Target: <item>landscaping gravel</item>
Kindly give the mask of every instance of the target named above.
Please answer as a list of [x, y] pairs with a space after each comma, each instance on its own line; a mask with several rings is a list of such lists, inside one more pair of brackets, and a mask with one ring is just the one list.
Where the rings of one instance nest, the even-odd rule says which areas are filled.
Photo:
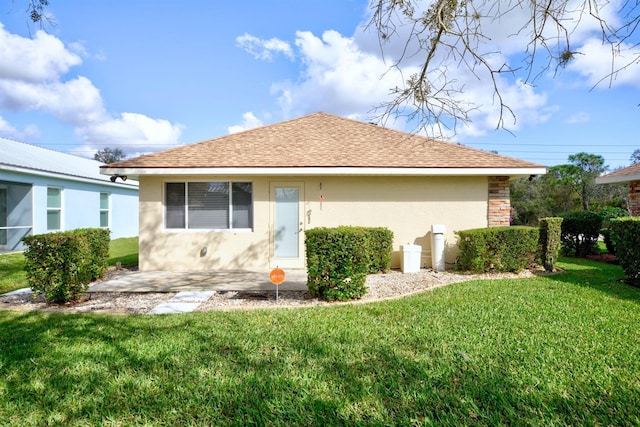
[[[131, 314], [140, 314], [147, 313], [159, 304], [166, 302], [174, 296], [176, 292], [158, 293], [106, 292], [87, 292], [81, 300], [65, 304], [47, 304], [42, 297], [31, 294], [17, 294], [0, 296], [0, 308], [27, 311], [34, 310], [52, 312]], [[532, 271], [525, 271], [518, 274], [510, 273], [484, 274], [466, 274], [451, 272], [436, 272], [429, 270], [404, 274], [395, 270], [386, 273], [368, 276], [366, 283], [368, 290], [367, 294], [359, 300], [348, 302], [346, 304], [361, 303], [397, 298], [450, 284], [476, 279], [527, 277], [533, 276]], [[198, 307], [197, 311], [311, 306], [345, 304], [335, 302], [331, 303], [319, 300], [306, 291], [280, 291], [276, 302], [276, 289], [268, 291], [220, 291], [215, 293]], [[103, 280], [108, 280], [132, 271], [122, 269], [109, 271]]]

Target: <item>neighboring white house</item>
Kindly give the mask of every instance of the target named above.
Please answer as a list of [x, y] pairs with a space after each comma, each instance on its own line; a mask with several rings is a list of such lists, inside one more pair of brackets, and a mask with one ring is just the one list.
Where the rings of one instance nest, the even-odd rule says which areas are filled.
[[21, 239], [27, 235], [70, 230], [78, 228], [110, 228], [112, 238], [138, 236], [138, 183], [132, 180], [111, 182], [111, 178], [100, 174], [99, 169], [104, 163], [4, 138], [0, 138], [0, 252], [10, 252], [24, 249]]

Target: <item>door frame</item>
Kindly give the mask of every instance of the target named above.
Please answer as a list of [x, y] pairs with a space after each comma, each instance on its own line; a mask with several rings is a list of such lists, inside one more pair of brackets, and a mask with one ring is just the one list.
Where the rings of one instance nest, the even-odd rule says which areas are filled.
[[[270, 208], [269, 235], [269, 268], [275, 268], [277, 267], [282, 268], [303, 269], [305, 266], [305, 257], [304, 234], [305, 227], [304, 214], [304, 203], [305, 199], [304, 192], [304, 182], [300, 181], [294, 181], [290, 182], [284, 181], [271, 181], [269, 188], [270, 200], [269, 204]], [[299, 222], [298, 241], [299, 249], [297, 258], [275, 258], [275, 240], [276, 188], [298, 188], [298, 218]]]

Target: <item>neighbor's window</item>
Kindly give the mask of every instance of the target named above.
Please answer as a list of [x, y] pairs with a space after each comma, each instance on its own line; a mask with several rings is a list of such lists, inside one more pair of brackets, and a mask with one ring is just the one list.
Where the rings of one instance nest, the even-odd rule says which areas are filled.
[[109, 193], [105, 193], [101, 192], [100, 195], [100, 227], [105, 228], [109, 228]]
[[56, 231], [61, 230], [62, 202], [61, 201], [61, 188], [49, 187], [47, 189], [47, 231]]
[[252, 183], [245, 182], [214, 181], [216, 182], [195, 182], [165, 183], [165, 227], [172, 229], [252, 229], [253, 214], [252, 193]]

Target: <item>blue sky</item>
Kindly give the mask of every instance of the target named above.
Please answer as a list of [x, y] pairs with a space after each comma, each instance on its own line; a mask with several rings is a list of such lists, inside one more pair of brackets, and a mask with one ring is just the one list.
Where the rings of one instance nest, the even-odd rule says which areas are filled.
[[[0, 5], [0, 136], [90, 157], [101, 147], [118, 147], [134, 155], [217, 137], [228, 133], [321, 111], [365, 121], [372, 119], [371, 110], [388, 96], [388, 89], [400, 83], [399, 74], [385, 73], [391, 63], [383, 62], [374, 33], [363, 29], [371, 13], [366, 0], [291, 0], [218, 2], [204, 1], [74, 1], [52, 0], [49, 11], [56, 23], [41, 30], [27, 20], [26, 0], [16, 0]], [[459, 129], [452, 141], [532, 161], [549, 166], [566, 163], [568, 155], [583, 151], [601, 155], [611, 168], [628, 165], [631, 153], [640, 147], [640, 63], [628, 69], [611, 85], [592, 86], [610, 63], [610, 56], [597, 42], [597, 33], [586, 30], [577, 33], [578, 50], [585, 53], [553, 79], [545, 75], [532, 87], [521, 87], [516, 79], [501, 82], [517, 116], [517, 125], [509, 124], [512, 134], [496, 128], [497, 120], [486, 81], [469, 80], [469, 76], [455, 76], [470, 82], [464, 95], [480, 105], [471, 125]], [[521, 46], [494, 38], [504, 58], [514, 61]], [[403, 130], [413, 130], [411, 125], [399, 121], [390, 125]]]

